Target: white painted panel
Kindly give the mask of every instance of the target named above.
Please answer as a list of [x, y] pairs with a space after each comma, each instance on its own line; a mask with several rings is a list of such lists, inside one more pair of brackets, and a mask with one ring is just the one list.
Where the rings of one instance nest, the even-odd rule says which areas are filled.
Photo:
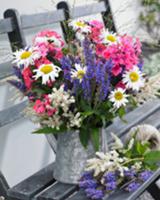
[[21, 181], [48, 164], [49, 163], [54, 160], [54, 155], [51, 150], [44, 135], [31, 134], [35, 127], [30, 121], [26, 120], [20, 120], [19, 123], [15, 123], [8, 126], [4, 128], [0, 129], [0, 141], [1, 165], [1, 169], [5, 176], [9, 184], [12, 186]]

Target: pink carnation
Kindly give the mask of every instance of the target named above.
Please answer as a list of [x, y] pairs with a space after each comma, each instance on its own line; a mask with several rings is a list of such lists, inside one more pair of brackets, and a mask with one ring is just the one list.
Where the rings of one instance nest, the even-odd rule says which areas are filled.
[[34, 109], [36, 113], [41, 114], [45, 113], [45, 105], [42, 101], [38, 99], [38, 101], [37, 99], [33, 107], [33, 109]]
[[32, 76], [33, 75], [30, 68], [28, 67], [26, 68], [24, 68], [24, 70], [22, 72], [23, 79], [26, 87], [29, 91], [30, 90], [32, 86], [33, 81]]

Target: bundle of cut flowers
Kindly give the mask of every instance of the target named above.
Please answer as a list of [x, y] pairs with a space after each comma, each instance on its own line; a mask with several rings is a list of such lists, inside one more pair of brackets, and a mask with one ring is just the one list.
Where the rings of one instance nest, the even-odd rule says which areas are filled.
[[41, 128], [34, 132], [39, 133], [58, 133], [70, 130], [79, 130], [80, 139], [83, 145], [87, 146], [89, 140], [92, 140], [96, 147], [98, 147], [99, 128], [104, 127], [117, 116], [122, 117], [125, 113], [127, 105], [135, 104], [133, 96], [143, 87], [144, 81], [142, 69], [141, 48], [141, 44], [138, 39], [127, 35], [120, 35], [107, 31], [102, 22], [93, 19], [86, 21], [80, 19], [68, 22], [70, 28], [67, 34], [69, 39], [66, 45], [61, 36], [57, 32], [50, 30], [43, 30], [34, 37], [32, 45], [18, 51], [14, 53], [14, 72], [17, 78], [9, 81], [13, 85], [21, 91], [23, 95], [28, 97], [29, 101], [28, 108], [28, 112], [33, 120], [41, 125]]
[[158, 164], [160, 161], [160, 151], [156, 150], [151, 150], [150, 145], [152, 145], [147, 142], [143, 142], [136, 139], [136, 132], [132, 139], [124, 144], [122, 142], [116, 135], [112, 134], [115, 140], [111, 147], [110, 151], [106, 153], [98, 152], [96, 154], [96, 158], [89, 159], [87, 162], [85, 171], [81, 178], [79, 184], [80, 188], [84, 190], [87, 196], [92, 199], [102, 199], [105, 195], [109, 195], [118, 189], [124, 190], [128, 192], [132, 192], [136, 190], [146, 181], [150, 178], [154, 171], [158, 168]]

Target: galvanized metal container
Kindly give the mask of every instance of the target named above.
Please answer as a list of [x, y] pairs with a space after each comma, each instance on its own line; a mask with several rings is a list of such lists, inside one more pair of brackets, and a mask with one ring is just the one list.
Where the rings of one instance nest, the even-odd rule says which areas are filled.
[[[53, 175], [55, 179], [59, 181], [64, 183], [77, 184], [80, 178], [85, 166], [87, 159], [93, 157], [95, 153], [94, 147], [93, 146], [91, 142], [89, 144], [87, 148], [85, 149], [82, 145], [79, 138], [79, 133], [80, 132], [76, 131], [75, 132], [71, 132], [63, 133], [59, 134], [58, 137], [56, 151], [56, 159], [54, 167], [54, 171]], [[100, 129], [101, 139], [101, 151], [106, 151], [107, 149], [107, 143], [105, 129]], [[53, 151], [55, 151], [55, 145], [52, 144], [54, 135], [49, 135], [49, 138], [47, 135], [47, 138], [52, 148], [54, 147]]]

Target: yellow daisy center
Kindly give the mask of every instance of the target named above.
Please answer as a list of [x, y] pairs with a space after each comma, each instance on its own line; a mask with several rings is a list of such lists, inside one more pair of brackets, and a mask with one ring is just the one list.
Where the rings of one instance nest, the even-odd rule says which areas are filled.
[[133, 82], [137, 82], [139, 79], [139, 74], [136, 72], [131, 72], [129, 75], [131, 81]]
[[53, 71], [53, 66], [49, 65], [43, 65], [45, 66], [41, 67], [40, 71], [44, 73], [44, 74], [48, 74]]
[[114, 98], [119, 101], [123, 99], [123, 93], [119, 91], [114, 94]]
[[82, 79], [84, 77], [85, 73], [85, 71], [83, 70], [78, 70], [77, 73], [77, 77], [78, 79]]
[[20, 57], [22, 59], [26, 59], [30, 57], [32, 53], [33, 52], [27, 51], [26, 51], [22, 53]]
[[82, 28], [86, 26], [87, 25], [83, 22], [80, 21], [76, 22], [76, 24], [77, 26]]
[[112, 42], [115, 42], [116, 41], [116, 37], [113, 35], [108, 35], [107, 34], [106, 39]]

